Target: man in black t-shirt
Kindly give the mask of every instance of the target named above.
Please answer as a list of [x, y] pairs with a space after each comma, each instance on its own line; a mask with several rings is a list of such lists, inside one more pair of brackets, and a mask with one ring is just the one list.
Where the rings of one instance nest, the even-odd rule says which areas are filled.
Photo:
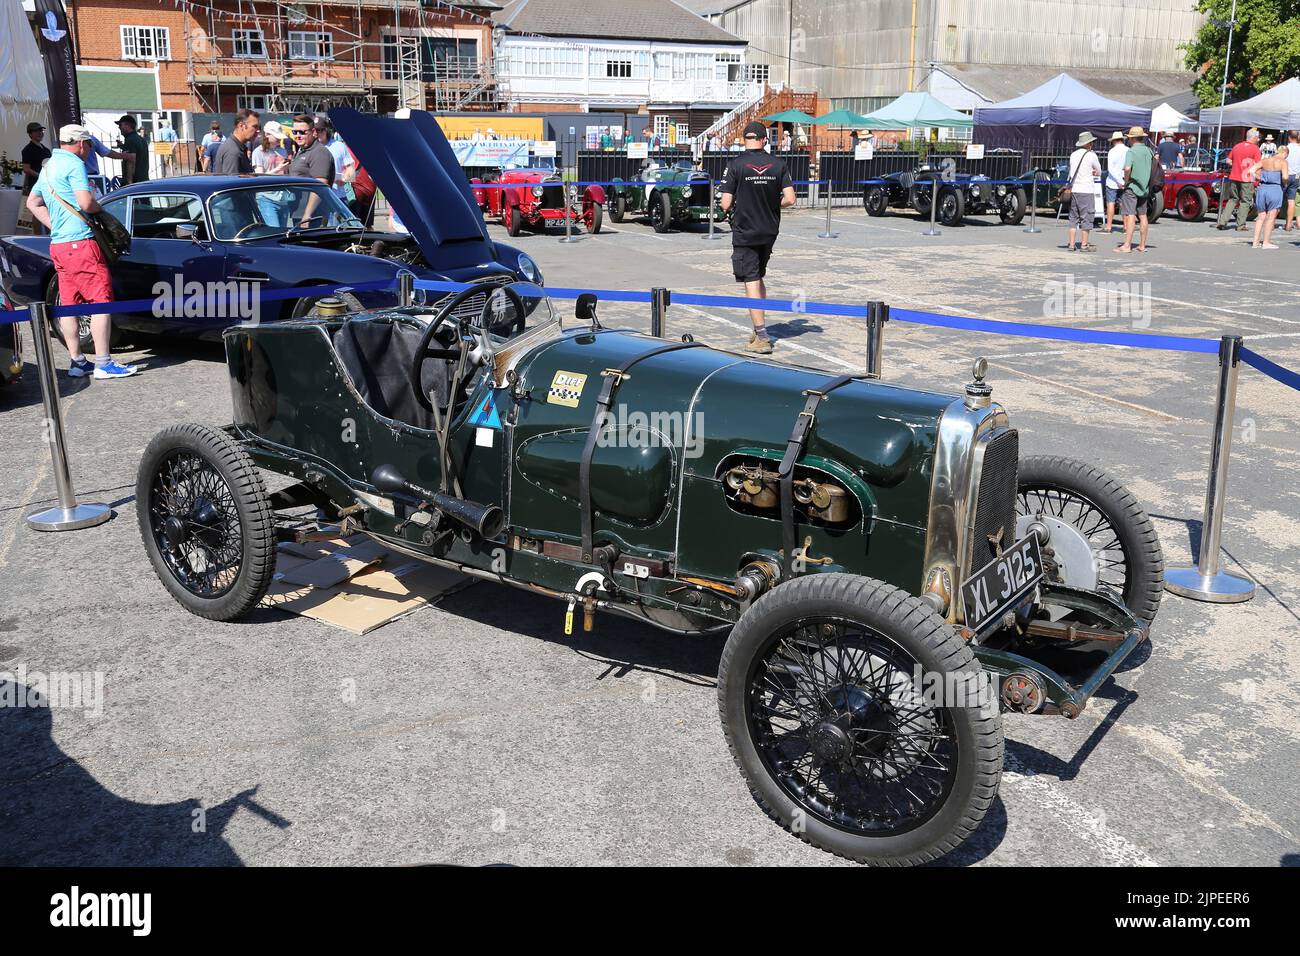
[[[735, 280], [744, 283], [747, 297], [754, 299], [766, 299], [764, 278], [774, 242], [779, 234], [781, 209], [795, 204], [795, 192], [790, 174], [783, 161], [765, 151], [767, 131], [762, 122], [748, 123], [744, 131], [745, 150], [728, 162], [719, 187], [722, 208], [731, 212], [732, 258]], [[765, 327], [765, 311], [760, 308], [750, 308], [754, 332], [745, 350], [770, 355], [773, 346]]]
[[24, 175], [23, 196], [29, 195], [44, 163], [52, 156], [51, 151], [42, 142], [46, 128], [38, 122], [32, 122], [27, 125], [27, 131], [30, 142], [24, 146], [21, 152], [21, 159]]

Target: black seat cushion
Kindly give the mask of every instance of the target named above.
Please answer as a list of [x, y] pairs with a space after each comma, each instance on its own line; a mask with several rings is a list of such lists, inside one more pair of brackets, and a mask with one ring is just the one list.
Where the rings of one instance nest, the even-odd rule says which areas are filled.
[[[433, 429], [433, 415], [416, 400], [410, 385], [409, 373], [423, 328], [402, 322], [395, 322], [385, 317], [349, 320], [334, 334], [334, 347], [343, 366], [357, 391], [370, 407], [380, 415], [423, 429]], [[446, 409], [450, 384], [450, 370], [446, 361], [430, 359], [423, 363], [421, 372], [422, 388], [441, 409]]]

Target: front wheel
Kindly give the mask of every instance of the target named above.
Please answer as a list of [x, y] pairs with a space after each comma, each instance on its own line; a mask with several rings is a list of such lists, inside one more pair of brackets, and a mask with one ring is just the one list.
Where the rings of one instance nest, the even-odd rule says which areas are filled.
[[1050, 559], [1051, 578], [1062, 584], [1089, 590], [1108, 589], [1139, 619], [1150, 624], [1155, 618], [1163, 592], [1164, 559], [1155, 527], [1134, 495], [1106, 473], [1084, 462], [1061, 457], [1027, 456], [1018, 465], [1017, 540], [1027, 535], [1032, 524], [1042, 525], [1046, 532], [1045, 559]]
[[999, 213], [1002, 223], [1010, 225], [1017, 225], [1023, 220], [1027, 207], [1027, 198], [1024, 190], [1016, 188], [1009, 191], [1001, 200], [999, 207]]
[[517, 207], [507, 202], [503, 207], [503, 224], [507, 232], [510, 237], [516, 237], [522, 232], [522, 218]]
[[672, 223], [672, 204], [671, 197], [667, 191], [662, 191], [655, 194], [651, 203], [651, 223], [656, 233], [665, 233], [670, 230]]
[[610, 218], [615, 223], [622, 223], [626, 214], [627, 204], [627, 198], [621, 194], [617, 194], [614, 198], [610, 212]]
[[1183, 189], [1178, 195], [1176, 202], [1177, 213], [1182, 221], [1199, 222], [1203, 218], [1208, 206], [1208, 198], [1205, 190], [1198, 186], [1190, 186]]
[[162, 584], [183, 607], [199, 616], [224, 622], [252, 611], [266, 593], [275, 571], [275, 532], [273, 516], [265, 488], [250, 458], [228, 434], [212, 427], [184, 423], [163, 429], [147, 446], [139, 467], [136, 488], [137, 515], [145, 550]]
[[877, 218], [886, 214], [888, 203], [888, 197], [884, 186], [878, 185], [873, 185], [868, 187], [864, 195], [864, 207], [868, 215]]
[[601, 230], [603, 219], [603, 207], [598, 203], [591, 203], [586, 217], [586, 225], [587, 229], [590, 234], [598, 234]]
[[861, 862], [885, 865], [915, 865], [937, 859], [958, 846], [975, 831], [996, 795], [1003, 761], [1003, 729], [992, 685], [966, 643], [926, 605], [897, 588], [866, 577], [829, 572], [800, 577], [765, 594], [742, 617], [725, 644], [719, 671], [719, 706], [724, 733], [734, 759], [757, 801], [782, 827], [821, 849]]
[[963, 224], [965, 200], [961, 193], [955, 189], [940, 192], [937, 214], [938, 222], [947, 227], [956, 227]]

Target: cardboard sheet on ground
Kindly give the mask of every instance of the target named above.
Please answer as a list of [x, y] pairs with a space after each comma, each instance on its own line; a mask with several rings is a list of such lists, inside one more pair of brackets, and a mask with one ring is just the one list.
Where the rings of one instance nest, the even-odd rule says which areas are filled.
[[[352, 538], [282, 545], [277, 555], [277, 574], [262, 605], [304, 616], [362, 635], [439, 599], [473, 581], [472, 577], [388, 551], [361, 534]], [[333, 581], [329, 584], [312, 583], [319, 581]]]

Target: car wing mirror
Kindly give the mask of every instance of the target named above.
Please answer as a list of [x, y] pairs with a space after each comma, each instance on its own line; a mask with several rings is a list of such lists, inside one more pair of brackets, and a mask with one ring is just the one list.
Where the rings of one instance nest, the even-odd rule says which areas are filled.
[[176, 238], [182, 240], [186, 240], [196, 242], [200, 242], [200, 232], [198, 224], [194, 223], [176, 224], [175, 230]]
[[575, 307], [575, 318], [580, 321], [588, 322], [594, 331], [601, 328], [597, 315], [598, 296], [591, 292], [584, 292], [578, 296]]

